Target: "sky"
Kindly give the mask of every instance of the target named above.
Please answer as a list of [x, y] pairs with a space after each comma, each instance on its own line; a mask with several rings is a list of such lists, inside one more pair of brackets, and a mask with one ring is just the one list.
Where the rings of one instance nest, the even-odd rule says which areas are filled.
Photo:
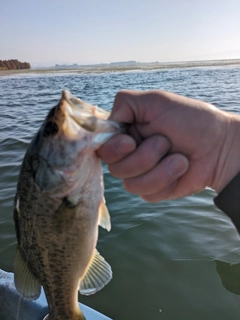
[[240, 58], [240, 0], [118, 0], [19, 0], [0, 0], [0, 60], [17, 59], [23, 62], [30, 62], [32, 66], [49, 66], [64, 63], [70, 64], [75, 63], [81, 64], [104, 63], [133, 60], [141, 62], [150, 62], [157, 61], [162, 62]]

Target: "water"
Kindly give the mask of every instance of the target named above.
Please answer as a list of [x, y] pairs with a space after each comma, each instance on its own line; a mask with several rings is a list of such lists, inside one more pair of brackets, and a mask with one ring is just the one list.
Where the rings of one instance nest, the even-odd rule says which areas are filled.
[[[158, 204], [149, 204], [123, 190], [121, 181], [112, 177], [104, 165], [107, 204], [112, 218], [112, 229], [110, 233], [101, 229], [98, 249], [111, 265], [114, 273], [113, 279], [101, 292], [89, 297], [80, 296], [80, 301], [117, 320], [193, 320], [211, 320], [240, 319], [240, 238], [228, 218], [213, 205], [214, 192], [208, 189], [196, 195], [170, 202], [164, 201]], [[110, 110], [116, 93], [121, 89], [162, 89], [210, 102], [227, 111], [240, 113], [240, 67], [205, 67], [201, 68], [175, 69], [146, 72], [126, 72], [94, 74], [20, 75], [0, 77], [0, 113], [1, 117], [0, 132], [0, 208], [1, 212], [0, 227], [0, 268], [12, 272], [16, 245], [16, 241], [12, 216], [12, 205], [18, 174], [25, 151], [32, 137], [40, 125], [49, 109], [59, 100], [62, 89], [68, 89], [75, 95], [93, 104], [97, 104], [101, 107]]]

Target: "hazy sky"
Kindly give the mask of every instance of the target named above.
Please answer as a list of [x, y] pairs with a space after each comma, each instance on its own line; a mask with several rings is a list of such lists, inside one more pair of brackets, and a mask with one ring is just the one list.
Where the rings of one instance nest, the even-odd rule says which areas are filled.
[[142, 61], [158, 61], [162, 62], [204, 59], [240, 58], [240, 0], [102, 0], [0, 0], [0, 60], [15, 58], [32, 64], [53, 65], [57, 63], [94, 63], [131, 60]]

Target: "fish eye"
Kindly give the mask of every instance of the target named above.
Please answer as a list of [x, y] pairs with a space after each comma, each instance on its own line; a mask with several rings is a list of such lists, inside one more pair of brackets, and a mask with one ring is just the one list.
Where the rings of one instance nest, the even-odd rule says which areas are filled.
[[51, 135], [53, 135], [57, 133], [58, 131], [58, 127], [56, 123], [51, 121], [47, 123], [44, 130], [44, 136], [47, 137]]

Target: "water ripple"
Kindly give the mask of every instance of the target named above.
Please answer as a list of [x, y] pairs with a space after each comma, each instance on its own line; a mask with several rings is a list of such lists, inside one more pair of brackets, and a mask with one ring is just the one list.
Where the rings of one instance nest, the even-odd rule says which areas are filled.
[[[100, 229], [100, 239], [98, 245], [106, 258], [112, 265], [114, 272], [114, 281], [95, 297], [88, 298], [86, 303], [100, 310], [102, 306], [116, 315], [115, 319], [172, 319], [237, 319], [237, 311], [236, 302], [222, 286], [217, 276], [213, 259], [231, 263], [240, 263], [239, 237], [228, 218], [215, 208], [212, 201], [214, 194], [212, 190], [208, 189], [197, 195], [170, 202], [165, 201], [155, 205], [149, 204], [123, 190], [121, 180], [113, 179], [104, 164], [106, 190], [105, 194], [112, 221], [113, 228], [109, 234]], [[160, 70], [141, 72], [137, 71], [96, 74], [57, 74], [35, 75], [31, 74], [0, 77], [0, 112], [1, 116], [0, 135], [0, 205], [1, 209], [0, 230], [0, 268], [12, 271], [16, 243], [12, 215], [13, 200], [19, 171], [24, 154], [31, 139], [41, 124], [49, 109], [57, 103], [63, 89], [68, 89], [75, 95], [91, 103], [111, 111], [115, 94], [121, 89], [144, 90], [160, 89], [170, 91], [190, 97], [207, 101], [226, 111], [239, 113], [240, 81], [240, 68], [207, 67], [195, 68]], [[211, 312], [204, 307], [208, 303], [211, 298]], [[116, 302], [109, 306], [109, 299]], [[225, 309], [221, 310], [220, 305], [224, 305]], [[162, 307], [163, 313], [158, 312]], [[124, 317], [122, 307], [124, 304]]]

